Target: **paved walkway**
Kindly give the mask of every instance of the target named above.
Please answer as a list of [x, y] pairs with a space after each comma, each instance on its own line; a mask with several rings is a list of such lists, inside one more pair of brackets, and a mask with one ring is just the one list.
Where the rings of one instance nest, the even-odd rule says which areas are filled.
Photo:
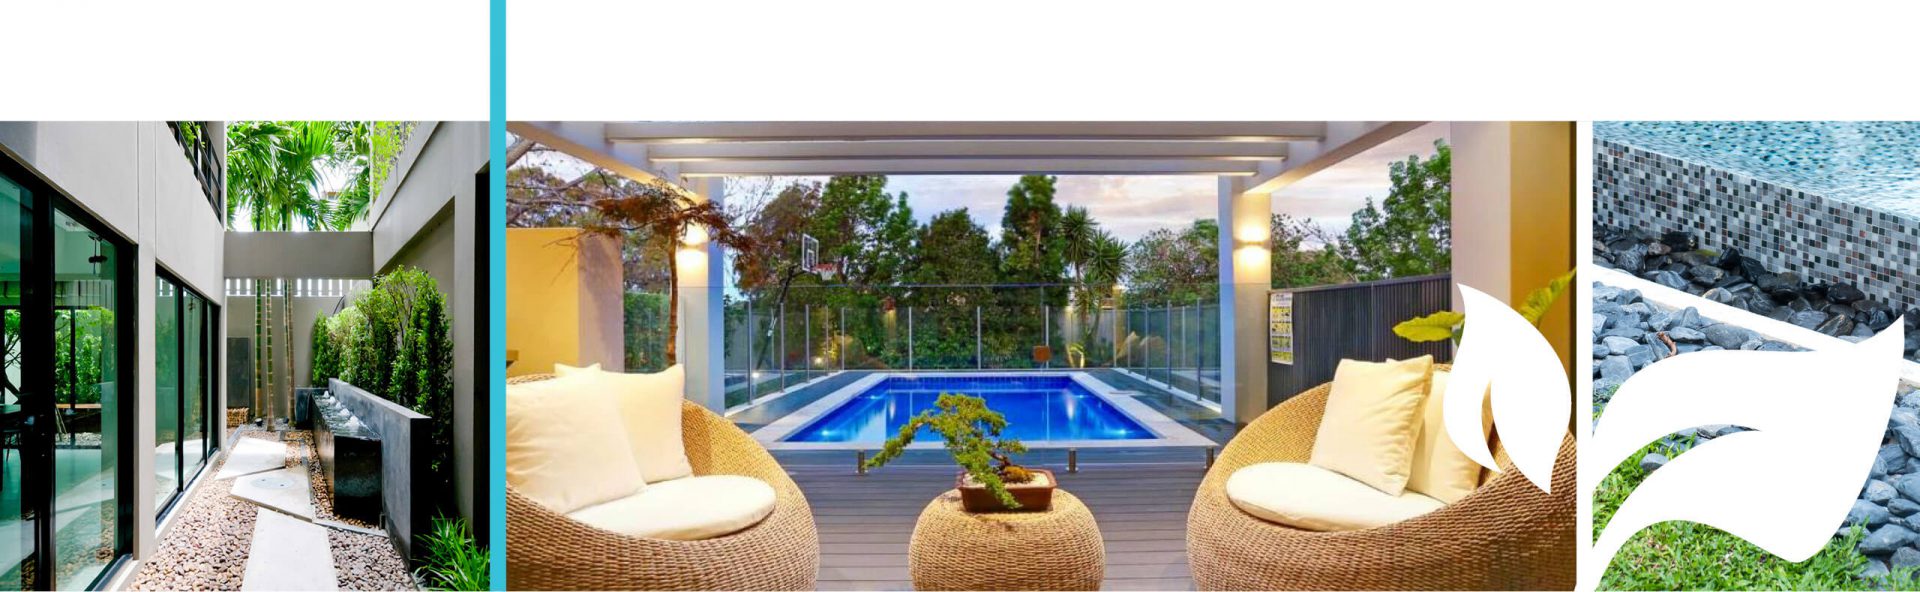
[[286, 443], [243, 437], [218, 476], [232, 479], [231, 496], [258, 506], [241, 586], [241, 590], [338, 590], [332, 550], [326, 527], [314, 523], [315, 516], [306, 467], [288, 465]]

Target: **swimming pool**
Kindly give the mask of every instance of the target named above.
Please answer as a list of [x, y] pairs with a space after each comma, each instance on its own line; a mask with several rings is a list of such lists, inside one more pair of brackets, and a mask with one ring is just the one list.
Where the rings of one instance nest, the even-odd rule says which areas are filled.
[[[990, 408], [1003, 414], [1009, 422], [1004, 435], [1018, 438], [1031, 448], [1180, 445], [1212, 445], [1211, 441], [1146, 405], [1083, 372], [1017, 373], [881, 373], [867, 376], [754, 432], [755, 439], [775, 449], [875, 448], [917, 414], [932, 408], [940, 393], [963, 393], [984, 398]], [[939, 437], [924, 430], [914, 447], [938, 447]]]
[[1594, 137], [1749, 176], [1766, 182], [1911, 217], [1920, 217], [1920, 122], [1666, 122], [1594, 122]]

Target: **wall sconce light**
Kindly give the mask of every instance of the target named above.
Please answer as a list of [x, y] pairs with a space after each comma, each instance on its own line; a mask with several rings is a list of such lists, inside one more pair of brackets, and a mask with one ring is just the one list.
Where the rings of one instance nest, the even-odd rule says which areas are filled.
[[708, 230], [702, 224], [689, 224], [685, 230], [681, 240], [682, 244], [688, 247], [698, 247], [704, 245], [710, 239]]

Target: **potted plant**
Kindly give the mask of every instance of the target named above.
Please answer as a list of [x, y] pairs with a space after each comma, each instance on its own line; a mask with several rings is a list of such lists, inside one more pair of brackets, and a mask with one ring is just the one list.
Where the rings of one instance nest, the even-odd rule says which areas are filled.
[[960, 491], [964, 510], [968, 512], [1023, 511], [1047, 511], [1057, 482], [1050, 470], [1026, 468], [1013, 462], [1009, 455], [1025, 453], [1027, 448], [1016, 439], [1000, 437], [1007, 424], [1003, 415], [990, 409], [982, 398], [958, 393], [942, 393], [935, 402], [935, 409], [922, 412], [908, 421], [866, 464], [868, 469], [878, 468], [899, 457], [914, 440], [919, 430], [925, 426], [942, 435], [946, 449], [961, 470], [956, 479], [956, 488]]

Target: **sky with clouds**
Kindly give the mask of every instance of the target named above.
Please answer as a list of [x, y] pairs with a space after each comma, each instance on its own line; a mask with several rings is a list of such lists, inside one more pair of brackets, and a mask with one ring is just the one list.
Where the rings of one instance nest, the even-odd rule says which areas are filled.
[[[1134, 240], [1154, 229], [1185, 227], [1197, 219], [1218, 217], [1218, 183], [1214, 176], [1143, 176], [1075, 175], [1058, 177], [1055, 203], [1085, 207], [1108, 231], [1125, 240]], [[1352, 215], [1370, 196], [1377, 201], [1388, 193], [1388, 166], [1416, 153], [1424, 158], [1432, 153], [1434, 140], [1447, 138], [1447, 123], [1430, 123], [1382, 144], [1276, 192], [1272, 197], [1274, 212], [1312, 219], [1335, 234], [1344, 232]], [[966, 207], [972, 218], [996, 237], [1007, 191], [1019, 176], [891, 176], [888, 181], [888, 192], [906, 192], [917, 219], [924, 223], [940, 212]]]
[[[1121, 239], [1131, 241], [1155, 229], [1186, 227], [1197, 219], [1218, 217], [1218, 183], [1214, 176], [1150, 176], [1074, 175], [1058, 177], [1055, 203], [1085, 207], [1103, 227]], [[1274, 212], [1311, 219], [1337, 235], [1345, 230], [1354, 211], [1362, 207], [1369, 196], [1377, 201], [1388, 193], [1388, 165], [1412, 155], [1431, 155], [1434, 141], [1447, 137], [1448, 124], [1438, 122], [1424, 125], [1276, 192], [1272, 197]], [[962, 208], [993, 236], [997, 236], [1007, 191], [1019, 177], [1010, 175], [889, 176], [887, 191], [907, 193], [917, 221], [925, 223], [941, 212]], [[529, 160], [559, 170], [586, 168], [584, 163], [563, 163], [568, 156], [530, 155]], [[825, 182], [825, 178], [797, 177], [740, 181], [743, 187], [780, 187], [793, 180], [815, 180]]]

